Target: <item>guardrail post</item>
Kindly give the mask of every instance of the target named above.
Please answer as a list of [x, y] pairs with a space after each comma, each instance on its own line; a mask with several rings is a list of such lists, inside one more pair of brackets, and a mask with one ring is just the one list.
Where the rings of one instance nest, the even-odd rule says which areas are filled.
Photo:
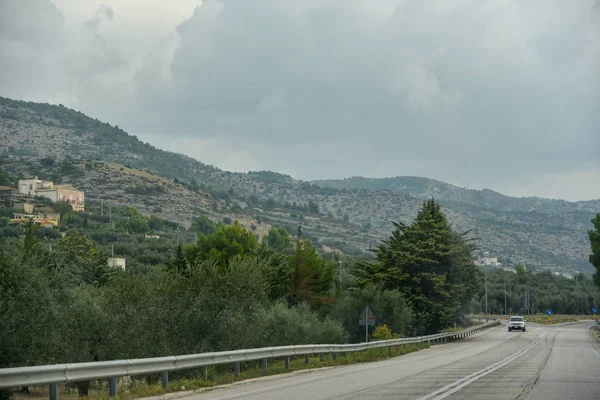
[[111, 397], [115, 397], [117, 394], [117, 378], [115, 377], [111, 377], [108, 379], [109, 387], [109, 396]]
[[202, 369], [203, 379], [207, 380], [208, 378], [208, 368], [207, 366], [203, 366]]
[[307, 354], [305, 356], [305, 363], [307, 366], [310, 362], [310, 356], [311, 355]]
[[336, 359], [337, 354], [335, 352], [334, 351], [332, 354], [334, 362]]
[[240, 362], [235, 362], [234, 365], [234, 375], [237, 377], [241, 376], [240, 375]]
[[55, 383], [53, 383], [49, 385], [49, 394], [50, 400], [58, 400], [58, 391], [57, 384]]
[[263, 369], [266, 373], [268, 369], [268, 362], [266, 358], [265, 357], [262, 361], [262, 362]]
[[323, 362], [324, 360], [324, 353], [320, 353], [320, 361]]
[[290, 365], [290, 358], [288, 355], [286, 358], [285, 356], [284, 363], [285, 365], [285, 369], [289, 369]]
[[163, 388], [167, 388], [169, 380], [168, 373], [168, 371], [163, 371], [161, 375], [161, 383]]

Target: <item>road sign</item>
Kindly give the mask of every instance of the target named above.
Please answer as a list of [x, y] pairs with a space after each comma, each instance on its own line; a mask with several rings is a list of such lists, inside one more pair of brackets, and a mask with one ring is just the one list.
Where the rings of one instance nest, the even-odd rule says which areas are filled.
[[362, 312], [359, 319], [359, 325], [364, 325], [365, 327], [365, 342], [369, 342], [368, 341], [369, 326], [375, 326], [376, 317], [368, 305], [367, 305], [363, 311]]
[[549, 310], [546, 310], [546, 314], [549, 316], [551, 316], [553, 313], [551, 309], [547, 309]]
[[363, 310], [360, 316], [359, 321], [359, 325], [363, 326], [364, 325], [366, 324], [366, 318], [368, 312], [368, 325], [371, 326], [375, 326], [376, 321], [376, 317], [372, 310], [371, 310], [369, 306], [366, 306]]
[[597, 314], [598, 310], [596, 307], [593, 307], [592, 309], [592, 313], [595, 314]]

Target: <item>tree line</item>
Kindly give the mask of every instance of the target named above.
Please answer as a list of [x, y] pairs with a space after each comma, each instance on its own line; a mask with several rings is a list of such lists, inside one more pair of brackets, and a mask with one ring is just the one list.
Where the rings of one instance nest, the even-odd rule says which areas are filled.
[[[29, 223], [22, 227], [18, 238], [0, 238], [0, 368], [21, 366], [161, 356], [290, 344], [358, 342], [364, 340], [364, 328], [357, 323], [362, 310], [369, 304], [377, 318], [377, 325], [388, 327], [394, 337], [433, 333], [467, 322], [464, 316], [481, 302], [482, 271], [475, 266], [471, 256], [476, 247], [469, 234], [454, 231], [434, 199], [425, 202], [411, 225], [395, 223], [393, 233], [374, 250], [372, 258], [355, 260], [319, 253], [311, 241], [304, 236], [300, 226], [293, 236], [285, 228], [272, 228], [262, 240], [236, 222], [230, 225], [216, 223], [205, 217], [195, 219], [190, 229], [197, 234], [194, 241], [171, 246], [164, 261], [141, 268], [122, 270], [108, 267], [104, 232], [90, 230], [104, 216], [89, 216], [86, 229], [80, 215], [74, 216], [69, 229], [56, 237], [51, 249], [47, 242], [48, 230]], [[114, 213], [121, 218], [115, 229], [126, 230], [151, 223], [149, 219], [130, 207]], [[544, 277], [517, 274], [514, 292], [519, 293], [519, 285], [532, 287], [559, 282], [552, 274]], [[493, 302], [503, 276], [488, 274]], [[582, 283], [582, 295], [590, 296], [591, 285]], [[86, 394], [86, 383], [81, 383], [79, 393]], [[154, 220], [154, 224], [174, 228], [164, 222]], [[548, 300], [557, 313], [561, 309]], [[343, 269], [344, 280], [338, 279]]]

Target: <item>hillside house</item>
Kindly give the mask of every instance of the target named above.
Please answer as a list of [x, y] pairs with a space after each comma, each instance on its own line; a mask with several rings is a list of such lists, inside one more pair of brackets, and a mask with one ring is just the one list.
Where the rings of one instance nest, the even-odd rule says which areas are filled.
[[47, 198], [54, 202], [63, 201], [68, 203], [72, 206], [74, 211], [84, 211], [84, 192], [78, 190], [70, 185], [56, 185], [51, 181], [40, 180], [36, 178], [32, 179], [20, 180], [18, 184], [20, 194], [30, 196], [38, 196]]
[[17, 190], [9, 187], [4, 186], [0, 186], [0, 208], [5, 208], [5, 207], [9, 208], [14, 206], [15, 198], [17, 194]]
[[45, 197], [48, 198], [54, 202], [60, 201], [69, 203], [73, 208], [74, 211], [84, 211], [84, 192], [78, 190], [70, 185], [54, 185], [52, 188], [39, 190], [36, 193], [37, 196]]
[[36, 214], [38, 215], [31, 214], [27, 214], [13, 213], [13, 218], [8, 222], [11, 224], [18, 224], [25, 225], [29, 220], [33, 220], [34, 224], [37, 225], [48, 228], [53, 228], [59, 225], [60, 218], [60, 214]]
[[20, 194], [31, 196], [36, 196], [36, 192], [39, 190], [49, 189], [53, 187], [53, 182], [49, 181], [41, 180], [36, 177], [32, 179], [19, 180], [18, 185], [18, 190]]
[[108, 258], [108, 262], [107, 263], [108, 267], [115, 268], [119, 268], [123, 270], [127, 269], [126, 268], [126, 259], [124, 258], [118, 258], [110, 257], [112, 258]]

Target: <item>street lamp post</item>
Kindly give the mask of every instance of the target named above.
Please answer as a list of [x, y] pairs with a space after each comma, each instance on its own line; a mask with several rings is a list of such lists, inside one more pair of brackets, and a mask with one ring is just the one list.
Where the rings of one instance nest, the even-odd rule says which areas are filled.
[[342, 288], [342, 260], [338, 261], [339, 265], [339, 290], [343, 289]]
[[576, 288], [576, 301], [577, 311], [577, 315], [579, 315], [579, 292], [578, 277], [578, 273], [575, 274]]
[[505, 274], [505, 285], [504, 308], [504, 315], [508, 314], [507, 313], [507, 283], [506, 272]]

